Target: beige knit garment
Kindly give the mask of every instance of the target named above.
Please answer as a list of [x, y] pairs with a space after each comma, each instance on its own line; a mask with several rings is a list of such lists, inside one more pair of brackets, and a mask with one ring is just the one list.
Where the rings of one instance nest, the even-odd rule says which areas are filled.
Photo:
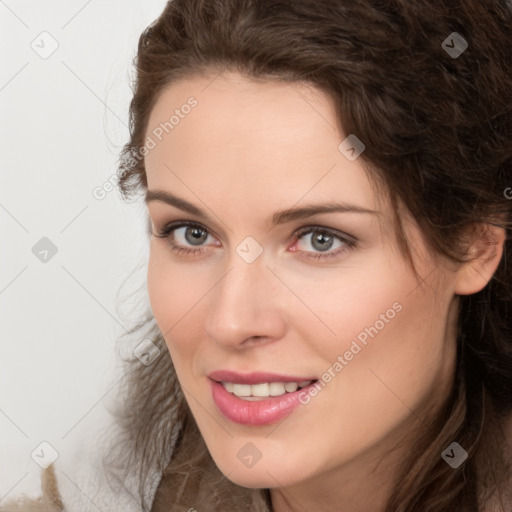
[[54, 468], [53, 464], [42, 471], [41, 478], [41, 482], [42, 496], [35, 498], [30, 498], [25, 496], [4, 503], [0, 503], [0, 512], [59, 512], [63, 511], [62, 499], [58, 487]]

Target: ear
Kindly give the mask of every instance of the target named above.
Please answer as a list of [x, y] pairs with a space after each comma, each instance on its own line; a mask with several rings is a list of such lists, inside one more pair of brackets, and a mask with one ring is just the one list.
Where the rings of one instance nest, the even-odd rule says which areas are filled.
[[505, 228], [485, 223], [481, 223], [474, 226], [467, 251], [469, 258], [466, 262], [461, 265], [457, 273], [454, 293], [461, 295], [468, 295], [476, 293], [482, 290], [490, 280], [495, 272], [502, 258], [506, 236]]

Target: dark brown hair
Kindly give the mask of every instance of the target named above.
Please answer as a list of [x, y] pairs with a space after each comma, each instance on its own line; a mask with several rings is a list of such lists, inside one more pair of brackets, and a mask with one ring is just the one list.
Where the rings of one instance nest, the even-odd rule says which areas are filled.
[[[431, 249], [459, 263], [467, 260], [464, 241], [475, 226], [497, 225], [506, 229], [505, 250], [497, 271], [482, 292], [460, 297], [455, 384], [442, 409], [424, 429], [408, 459], [403, 461], [403, 469], [385, 512], [414, 512], [483, 511], [486, 499], [503, 500], [511, 482], [510, 433], [504, 430], [512, 409], [512, 299], [511, 242], [512, 203], [505, 192], [512, 184], [512, 17], [508, 3], [494, 0], [330, 0], [170, 0], [159, 18], [144, 31], [139, 40], [133, 96], [130, 107], [130, 139], [120, 155], [118, 181], [124, 199], [147, 188], [143, 151], [149, 116], [162, 89], [177, 80], [199, 74], [213, 77], [224, 70], [237, 71], [252, 79], [308, 83], [329, 94], [344, 132], [356, 134], [366, 147], [362, 156], [375, 178], [384, 183], [397, 213], [404, 207], [418, 223]], [[122, 472], [136, 466], [143, 510], [149, 510], [148, 479], [152, 469], [163, 475], [151, 510], [187, 510], [190, 506], [202, 511], [270, 510], [269, 491], [240, 488], [222, 475], [211, 458], [183, 396], [165, 344], [148, 307], [127, 335], [139, 341], [149, 337], [163, 352], [151, 366], [145, 366], [134, 356], [126, 358], [126, 381], [116, 414], [123, 434], [118, 436], [118, 455], [111, 454], [110, 466]], [[459, 469], [452, 469], [441, 457], [442, 451], [455, 440], [470, 454]], [[468, 43], [461, 55], [450, 54], [443, 42], [455, 32]], [[410, 260], [410, 249], [398, 216], [397, 231], [403, 252]]]

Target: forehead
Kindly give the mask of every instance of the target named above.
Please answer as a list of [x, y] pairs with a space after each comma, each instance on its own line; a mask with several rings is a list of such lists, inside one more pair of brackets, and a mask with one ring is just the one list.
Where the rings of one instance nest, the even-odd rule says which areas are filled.
[[153, 139], [154, 145], [145, 158], [149, 190], [155, 188], [179, 191], [190, 200], [194, 194], [210, 198], [215, 203], [215, 197], [230, 197], [232, 202], [243, 204], [257, 213], [259, 205], [268, 209], [270, 202], [277, 208], [290, 205], [299, 201], [335, 200], [356, 203], [367, 208], [378, 209], [381, 205], [364, 169], [362, 158], [350, 161], [338, 147], [349, 134], [343, 133], [329, 97], [318, 89], [304, 84], [268, 81], [254, 81], [235, 73], [228, 73], [214, 77], [195, 76], [175, 82], [163, 90], [151, 112], [145, 137]]

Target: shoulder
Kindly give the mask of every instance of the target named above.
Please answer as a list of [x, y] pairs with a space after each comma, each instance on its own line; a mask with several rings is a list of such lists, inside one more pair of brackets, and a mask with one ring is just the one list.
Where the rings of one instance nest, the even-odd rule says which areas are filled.
[[99, 510], [111, 512], [140, 512], [140, 506], [137, 498], [138, 484], [136, 467], [128, 468], [131, 472], [122, 480], [117, 480], [115, 475], [109, 473], [105, 458], [108, 454], [113, 442], [120, 441], [114, 436], [116, 429], [110, 421], [99, 428], [96, 426], [87, 433], [82, 431], [80, 437], [80, 442], [75, 443], [75, 447], [71, 453], [67, 452], [54, 463], [56, 485], [61, 498], [62, 506], [62, 512], [95, 512]]
[[53, 463], [41, 472], [41, 483], [42, 495], [37, 498], [31, 498], [24, 496], [8, 501], [4, 504], [0, 504], [0, 512], [61, 512], [64, 510], [55, 474]]
[[[99, 421], [86, 423], [73, 430], [72, 436], [68, 436], [64, 442], [54, 446], [58, 454], [57, 459], [45, 469], [37, 468], [39, 472], [35, 482], [40, 484], [39, 490], [29, 496], [25, 494], [0, 499], [0, 512], [97, 512], [101, 510], [111, 512], [140, 512], [140, 506], [137, 500], [138, 484], [135, 466], [128, 480], [122, 483], [116, 482], [115, 478], [108, 474], [103, 460], [113, 438], [108, 434], [116, 430], [110, 419], [96, 415], [95, 420], [103, 420], [100, 426]], [[160, 477], [156, 472], [153, 476], [154, 483], [148, 491], [148, 495], [153, 495]]]

